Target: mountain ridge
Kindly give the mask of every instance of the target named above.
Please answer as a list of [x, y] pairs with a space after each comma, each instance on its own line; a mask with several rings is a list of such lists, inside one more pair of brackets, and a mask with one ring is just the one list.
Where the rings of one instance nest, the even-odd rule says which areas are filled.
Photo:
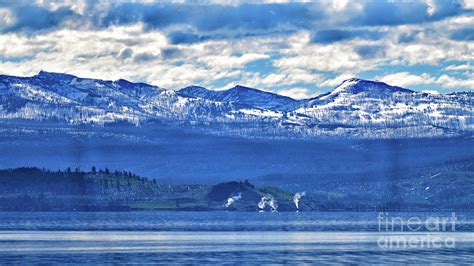
[[444, 94], [428, 94], [386, 84], [382, 82], [353, 78], [344, 81], [329, 92], [309, 99], [300, 100], [239, 85], [226, 90], [216, 91], [197, 86], [191, 86], [175, 91], [143, 83], [136, 83], [121, 79], [113, 81], [107, 80], [82, 78], [67, 74], [42, 71], [31, 77], [21, 77], [0, 75], [0, 120], [24, 119], [29, 120], [58, 120], [73, 124], [105, 124], [123, 121], [137, 125], [143, 125], [152, 120], [175, 124], [191, 124], [204, 126], [217, 125], [219, 134], [252, 136], [259, 135], [267, 135], [289, 137], [318, 137], [325, 136], [398, 138], [403, 137], [436, 136], [446, 136], [463, 134], [474, 131], [474, 101], [472, 92], [463, 92]]
[[[170, 89], [166, 89], [143, 82], [135, 82], [124, 79], [110, 80], [87, 78], [80, 77], [72, 74], [40, 70], [38, 73], [32, 76], [19, 76], [0, 74], [0, 80], [6, 78], [26, 79], [33, 78], [40, 78], [42, 79], [58, 77], [65, 77], [70, 79], [91, 80], [114, 83], [118, 83], [134, 85], [140, 85], [152, 88], [157, 88], [163, 90], [172, 90]], [[298, 100], [310, 100], [320, 98], [324, 96], [338, 92], [338, 88], [345, 88], [344, 84], [351, 83], [379, 84], [389, 88], [393, 88], [397, 90], [412, 93], [427, 93], [423, 91], [416, 91], [398, 86], [393, 86], [381, 81], [364, 79], [353, 77], [344, 80], [331, 90], [313, 97], [305, 98]], [[242, 85], [236, 85], [232, 88], [221, 90], [213, 90], [197, 85], [192, 85], [172, 91], [180, 92], [184, 95], [190, 93], [185, 90], [194, 90], [196, 89], [207, 92], [216, 93], [232, 92], [242, 90], [253, 91], [265, 94], [277, 95], [282, 98], [290, 99], [296, 102], [297, 100], [289, 96], [285, 96], [274, 92], [270, 92], [257, 89]], [[455, 92], [439, 93], [439, 95], [462, 94], [474, 94], [474, 91], [453, 91]]]
[[259, 108], [281, 110], [285, 110], [285, 107], [298, 101], [290, 97], [280, 95], [276, 93], [268, 92], [240, 85], [237, 85], [227, 90], [211, 90], [198, 86], [192, 86], [186, 87], [177, 91], [178, 95], [186, 97], [198, 97], [216, 101], [221, 101], [234, 102]]

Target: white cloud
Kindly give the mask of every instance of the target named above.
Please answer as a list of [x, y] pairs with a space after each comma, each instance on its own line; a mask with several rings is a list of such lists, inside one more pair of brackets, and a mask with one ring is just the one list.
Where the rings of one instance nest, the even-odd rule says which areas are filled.
[[355, 75], [347, 73], [343, 74], [342, 74], [333, 79], [327, 79], [319, 83], [318, 82], [318, 86], [325, 87], [335, 87], [342, 83], [345, 80], [355, 77]]
[[[452, 65], [440, 70], [449, 71], [465, 71], [466, 80], [446, 75], [434, 78], [429, 72], [419, 75], [407, 72], [394, 73], [379, 78], [388, 83], [405, 87], [428, 84], [437, 84], [449, 89], [472, 88], [472, 65], [474, 50], [474, 43], [467, 41], [453, 41], [449, 39], [449, 31], [474, 25], [474, 17], [466, 14], [436, 22], [414, 25], [390, 26], [376, 28], [388, 34], [380, 40], [365, 40], [357, 39], [327, 44], [311, 44], [311, 32], [304, 30], [290, 34], [278, 34], [238, 39], [210, 39], [204, 42], [189, 44], [171, 45], [165, 33], [157, 30], [145, 30], [141, 23], [125, 26], [114, 26], [103, 29], [63, 29], [31, 36], [19, 34], [0, 34], [0, 73], [18, 75], [32, 75], [41, 70], [64, 72], [86, 77], [113, 79], [123, 78], [135, 81], [143, 81], [167, 88], [176, 89], [192, 84], [214, 88], [213, 80], [230, 79], [230, 84], [241, 84], [270, 91], [288, 87], [283, 93], [303, 94], [306, 86], [311, 92], [311, 87], [335, 87], [345, 79], [355, 77], [363, 71], [381, 69], [388, 65], [404, 65], [427, 64], [438, 66], [443, 62], [455, 60], [466, 62], [460, 65]], [[328, 6], [328, 12], [337, 19], [339, 13], [357, 9], [360, 3], [353, 1], [328, 1], [321, 3]], [[360, 56], [354, 47], [376, 46], [385, 48], [382, 56], [372, 58]], [[267, 69], [257, 72], [246, 70], [246, 64], [261, 59], [272, 61], [273, 70], [269, 73]], [[175, 57], [163, 58], [159, 52], [166, 49], [174, 49], [179, 52]], [[62, 3], [55, 1], [44, 1], [44, 5], [56, 9]], [[86, 1], [77, 2], [77, 12], [83, 12]], [[399, 43], [400, 35], [415, 36], [406, 42]], [[333, 79], [324, 79], [327, 74], [338, 76]], [[347, 29], [368, 29], [353, 26]], [[0, 25], [2, 16], [0, 8]]]
[[343, 10], [346, 6], [348, 4], [348, 0], [333, 0], [332, 3], [333, 8], [338, 11]]
[[435, 3], [434, 0], [427, 0], [426, 2], [428, 6], [428, 10], [427, 10], [429, 15], [431, 16], [432, 15], [436, 12], [436, 8], [437, 8]]
[[439, 84], [444, 87], [449, 88], [458, 89], [466, 88], [472, 90], [474, 90], [474, 80], [470, 79], [465, 80], [457, 79], [448, 75], [444, 74], [437, 78], [436, 83]]
[[410, 86], [428, 84], [434, 84], [435, 82], [435, 78], [431, 77], [428, 73], [424, 73], [420, 75], [415, 75], [408, 72], [400, 72], [398, 73], [391, 74], [381, 77], [377, 77], [376, 79], [391, 85], [409, 88]]
[[[5, 58], [0, 63], [0, 73], [21, 76], [31, 76], [42, 70], [68, 73], [84, 77], [107, 79], [118, 79], [122, 78], [134, 81], [143, 81], [166, 88], [177, 89], [193, 84], [206, 86], [211, 84], [213, 80], [224, 78], [238, 78], [246, 64], [255, 60], [270, 58], [264, 52], [267, 47], [250, 53], [246, 52], [247, 49], [238, 49], [239, 44], [226, 47], [226, 42], [220, 41], [201, 43], [185, 46], [171, 46], [163, 33], [155, 31], [145, 31], [142, 24], [136, 24], [128, 26], [116, 26], [101, 30], [60, 30], [33, 36], [10, 34], [0, 35], [0, 57]], [[168, 48], [178, 49], [182, 53], [177, 58], [169, 60], [160, 57], [158, 52]], [[147, 60], [130, 60], [138, 55], [147, 55]], [[15, 58], [30, 57], [27, 62], [20, 62]], [[251, 48], [259, 45], [255, 43], [250, 43]]]
[[246, 64], [256, 60], [269, 58], [269, 56], [264, 54], [251, 53], [247, 53], [240, 56], [234, 56], [230, 54], [210, 55], [202, 57], [196, 57], [196, 61], [199, 63], [202, 63], [212, 68], [243, 68]]
[[316, 96], [317, 92], [316, 94], [311, 94], [307, 88], [291, 88], [289, 89], [283, 90], [279, 90], [277, 93], [284, 96], [290, 97], [294, 99], [305, 99]]
[[12, 13], [9, 9], [5, 8], [0, 8], [0, 26], [7, 26], [12, 24], [13, 22], [14, 24], [14, 17]]
[[420, 75], [416, 75], [405, 72], [401, 72], [397, 73], [391, 74], [381, 77], [377, 77], [377, 79], [391, 85], [404, 87], [406, 88], [410, 88], [410, 86], [423, 85], [431, 85], [435, 84], [443, 87], [449, 89], [462, 90], [467, 88], [468, 89], [474, 90], [474, 80], [470, 79], [457, 79], [451, 76], [444, 74], [438, 77], [434, 77], [426, 73]]
[[464, 4], [465, 8], [470, 9], [474, 9], [474, 1], [470, 0], [464, 0]]
[[[278, 71], [267, 75], [266, 76], [255, 72], [242, 72], [239, 80], [228, 83], [224, 88], [229, 88], [238, 85], [244, 85], [266, 91], [275, 92], [275, 91], [287, 93], [297, 93], [301, 96], [303, 92], [301, 86], [305, 85], [310, 88], [314, 87], [316, 90], [316, 86], [322, 79], [321, 75], [309, 72], [302, 69], [293, 69], [289, 72], [282, 72]], [[213, 89], [223, 89], [221, 88], [216, 88], [210, 87]], [[306, 94], [305, 99], [310, 94]], [[289, 88], [287, 89], [281, 89], [283, 88]]]
[[435, 95], [439, 95], [440, 93], [438, 91], [434, 90], [423, 90], [420, 92], [422, 92]]
[[470, 70], [474, 69], [474, 66], [472, 66], [468, 64], [464, 64], [460, 65], [450, 65], [446, 67], [445, 66], [445, 70], [455, 71], [459, 71]]
[[283, 52], [286, 56], [274, 61], [275, 66], [283, 70], [295, 68], [320, 71], [341, 72], [354, 71], [358, 72], [370, 69], [378, 65], [379, 59], [362, 59], [353, 49], [355, 43], [344, 42], [326, 45], [312, 44], [308, 43], [303, 47], [295, 47]]
[[133, 53], [133, 50], [131, 48], [127, 47], [128, 48], [124, 48], [118, 53], [117, 58], [122, 59], [120, 60], [124, 60], [132, 57]]
[[[436, 66], [443, 62], [454, 60], [472, 62], [474, 51], [474, 43], [467, 41], [454, 41], [449, 39], [450, 30], [471, 26], [474, 27], [474, 17], [463, 15], [432, 23], [413, 25], [405, 25], [389, 27], [379, 27], [380, 31], [386, 32], [386, 37], [378, 40], [363, 40], [357, 39], [326, 44], [311, 44], [308, 32], [301, 32], [289, 37], [290, 47], [281, 51], [284, 56], [274, 61], [273, 65], [283, 73], [295, 68], [325, 72], [332, 72], [340, 75], [347, 73], [357, 74], [364, 71], [382, 68], [387, 65], [406, 65], [427, 64]], [[365, 58], [360, 56], [353, 47], [375, 46], [383, 48], [383, 56]], [[327, 86], [338, 85], [328, 80], [323, 85]], [[406, 36], [403, 42], [400, 41], [401, 36]]]
[[272, 73], [268, 75], [260, 81], [262, 84], [275, 86], [278, 85], [287, 85], [303, 83], [305, 84], [309, 84], [318, 82], [321, 78], [320, 74], [315, 74], [303, 69], [296, 68], [292, 69], [287, 69], [281, 72]]

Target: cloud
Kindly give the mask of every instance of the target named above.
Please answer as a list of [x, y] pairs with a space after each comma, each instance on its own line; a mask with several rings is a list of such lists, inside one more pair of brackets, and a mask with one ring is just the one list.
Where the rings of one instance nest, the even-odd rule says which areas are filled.
[[39, 31], [54, 29], [60, 26], [66, 26], [67, 23], [74, 20], [80, 19], [80, 15], [76, 13], [68, 7], [62, 7], [52, 10], [32, 4], [31, 5], [25, 4], [14, 4], [9, 8], [10, 16], [9, 23], [0, 26], [0, 31], [5, 33], [12, 32], [24, 32], [30, 34]]
[[[200, 36], [210, 33], [231, 31], [228, 35], [234, 35], [238, 32], [245, 32], [244, 36], [252, 36], [264, 34], [271, 32], [288, 34], [304, 29], [325, 28], [329, 27], [336, 28], [336, 32], [319, 33], [323, 35], [341, 34], [345, 36], [322, 36], [322, 39], [346, 38], [350, 32], [337, 32], [339, 27], [368, 26], [418, 24], [440, 20], [469, 12], [459, 1], [430, 1], [431, 4], [423, 1], [405, 1], [401, 3], [389, 0], [385, 1], [375, 1], [351, 2], [335, 5], [324, 2], [298, 3], [291, 2], [283, 3], [250, 3], [237, 1], [229, 5], [218, 3], [194, 3], [132, 2], [115, 1], [107, 2], [84, 1], [78, 4], [73, 1], [63, 4], [47, 1], [50, 8], [40, 4], [18, 4], [8, 1], [2, 5], [11, 10], [15, 22], [2, 30], [6, 32], [16, 32], [20, 31], [31, 33], [40, 30], [64, 27], [85, 27], [106, 28], [112, 25], [130, 25], [138, 23], [144, 23], [146, 29], [151, 30], [182, 27], [195, 30], [195, 33], [177, 33], [169, 38], [185, 41], [198, 41]], [[365, 33], [360, 31], [359, 35]]]
[[174, 59], [179, 57], [183, 54], [181, 49], [176, 48], [165, 48], [161, 50], [161, 54], [163, 59], [165, 60]]
[[[239, 55], [233, 55], [228, 53], [214, 54], [211, 52], [215, 49], [211, 49], [209, 55], [201, 58], [196, 58], [197, 63], [205, 65], [212, 68], [243, 68], [247, 64], [254, 61], [262, 59], [267, 59], [270, 57], [267, 55], [258, 53], [254, 53], [250, 52]], [[229, 47], [226, 48], [229, 49]]]
[[420, 36], [422, 33], [422, 31], [418, 30], [414, 30], [416, 31], [404, 32], [400, 32], [398, 36], [397, 37], [397, 42], [403, 44], [408, 43], [412, 43], [416, 41], [420, 38]]
[[158, 56], [152, 53], [146, 52], [142, 53], [140, 53], [135, 55], [133, 59], [135, 63], [141, 63], [155, 60], [159, 57]]
[[3, 27], [10, 25], [14, 22], [13, 19], [13, 15], [11, 11], [11, 10], [4, 8], [0, 8], [0, 28]]
[[333, 88], [339, 85], [345, 80], [352, 78], [356, 77], [355, 76], [354, 74], [346, 73], [344, 73], [334, 78], [330, 79], [323, 80], [322, 82], [318, 83], [318, 86], [325, 87], [329, 87]]
[[303, 69], [299, 69], [287, 69], [284, 71], [269, 74], [260, 80], [261, 83], [267, 85], [281, 85], [302, 84], [310, 84], [314, 83], [320, 79], [320, 75], [311, 73], [308, 71]]
[[450, 65], [444, 68], [445, 70], [452, 71], [459, 71], [470, 70], [474, 69], [474, 66], [473, 66], [469, 64], [463, 64], [461, 65]]
[[297, 3], [277, 4], [246, 4], [230, 5], [208, 4], [201, 5], [181, 4], [141, 3], [123, 3], [119, 2], [110, 5], [108, 8], [97, 14], [94, 14], [95, 23], [103, 27], [114, 25], [133, 24], [139, 22], [143, 22], [148, 29], [158, 29], [167, 27], [173, 25], [189, 25], [201, 31], [212, 31], [223, 29], [266, 30], [288, 26], [299, 27], [308, 27], [312, 22], [322, 16], [323, 9], [317, 8], [318, 4], [301, 4]]
[[283, 90], [279, 90], [277, 93], [280, 95], [286, 96], [295, 99], [306, 99], [312, 97], [313, 95], [308, 92], [310, 91], [306, 88], [291, 88], [289, 89]]
[[474, 80], [472, 79], [460, 80], [462, 79], [457, 79], [453, 77], [446, 74], [444, 74], [437, 78], [436, 82], [446, 88], [459, 89], [463, 88], [467, 88], [471, 90], [474, 90]]
[[362, 12], [354, 12], [350, 20], [354, 25], [375, 26], [388, 26], [412, 24], [418, 24], [441, 20], [453, 16], [465, 13], [466, 11], [461, 2], [456, 0], [448, 1], [438, 0], [440, 1], [404, 1], [401, 5], [398, 1], [384, 0], [377, 1], [365, 1], [361, 11]]
[[474, 3], [473, 1], [465, 0], [464, 3], [464, 7], [467, 9], [474, 9]]
[[356, 39], [362, 39], [377, 40], [382, 38], [386, 33], [377, 31], [357, 30], [322, 30], [314, 33], [311, 37], [311, 42], [316, 43], [327, 44], [342, 41], [346, 41]]
[[438, 91], [434, 90], [423, 90], [420, 92], [422, 92], [435, 95], [439, 95], [440, 93]]
[[473, 41], [474, 39], [474, 28], [464, 28], [453, 31], [450, 35], [450, 37], [452, 40], [461, 41]]
[[169, 38], [172, 44], [190, 44], [199, 42], [205, 39], [197, 34], [192, 33], [188, 32], [176, 31], [168, 34], [168, 38]]
[[132, 57], [133, 53], [133, 50], [130, 48], [125, 48], [123, 49], [118, 53], [117, 58], [122, 59], [120, 60], [124, 60]]
[[[423, 85], [419, 79], [421, 74], [409, 72], [418, 67], [424, 67], [430, 83], [450, 89], [469, 88], [470, 68], [461, 65], [444, 67], [456, 61], [468, 66], [472, 65], [474, 50], [471, 34], [474, 27], [473, 12], [459, 1], [321, 1], [309, 3], [252, 3], [248, 1], [201, 1], [191, 4], [187, 2], [109, 1], [67, 1], [43, 0], [26, 5], [22, 2], [0, 1], [0, 73], [23, 75], [36, 74], [40, 69], [70, 73], [86, 77], [117, 79], [121, 78], [152, 83], [161, 87], [176, 88], [193, 84], [220, 88], [224, 84], [239, 83], [271, 91], [292, 89], [294, 94], [335, 86], [344, 78], [362, 76], [370, 78], [389, 73], [386, 78], [398, 83]], [[390, 77], [394, 67], [405, 74]], [[464, 71], [451, 77], [449, 71]], [[252, 62], [265, 59], [266, 64]]]
[[[323, 2], [301, 3], [263, 3], [253, 4], [236, 1], [231, 5], [214, 4], [205, 3], [201, 5], [181, 4], [143, 3], [138, 2], [130, 3], [115, 2], [94, 15], [95, 21], [98, 25], [105, 26], [137, 23], [142, 22], [149, 28], [163, 28], [173, 25], [187, 25], [199, 31], [213, 31], [225, 29], [241, 29], [251, 32], [257, 31], [280, 30], [286, 28], [309, 29], [317, 22], [334, 26], [346, 26], [359, 25], [368, 26], [391, 25], [417, 24], [441, 20], [445, 18], [468, 12], [460, 1], [405, 1], [401, 3], [387, 0], [347, 3], [343, 5], [329, 5]], [[335, 13], [340, 20], [333, 20]]]
[[[168, 88], [175, 89], [194, 84], [209, 86], [216, 80], [229, 78], [240, 79], [247, 64], [256, 60], [271, 58], [264, 53], [271, 47], [276, 40], [272, 38], [267, 39], [241, 40], [229, 43], [221, 40], [187, 45], [183, 47], [169, 43], [165, 32], [146, 31], [141, 23], [127, 26], [113, 26], [109, 28], [100, 30], [58, 30], [31, 36], [9, 33], [0, 36], [0, 57], [5, 58], [29, 58], [25, 62], [5, 61], [0, 61], [0, 73], [24, 76], [32, 76], [42, 69], [49, 71], [70, 73], [78, 76], [104, 79], [125, 79], [133, 81], [141, 81]], [[153, 61], [153, 67], [149, 66]]]
[[385, 50], [386, 50], [384, 46], [376, 45], [360, 45], [362, 46], [357, 46], [356, 45], [355, 50], [360, 57], [363, 58], [371, 58], [384, 57], [385, 55]]
[[397, 73], [386, 75], [382, 77], [377, 77], [377, 79], [381, 81], [394, 86], [398, 86], [408, 88], [411, 86], [419, 85], [434, 84], [437, 80], [429, 75], [430, 74], [425, 73], [418, 75], [412, 74], [408, 72], [400, 72], [398, 73]]
[[289, 68], [287, 69], [283, 69], [266, 74], [258, 73], [246, 72], [242, 72], [239, 80], [235, 82], [231, 82], [226, 86], [229, 87], [239, 84], [243, 84], [247, 86], [262, 89], [268, 91], [282, 90], [285, 91], [292, 88], [297, 88], [301, 89], [303, 86], [307, 86], [307, 89], [312, 89], [316, 88], [316, 84], [320, 82], [322, 78], [320, 74], [316, 73], [303, 69], [293, 69]]
[[410, 86], [421, 85], [425, 85], [436, 84], [441, 86], [445, 88], [461, 90], [464, 88], [474, 90], [474, 80], [468, 79], [458, 79], [448, 75], [444, 74], [438, 77], [434, 77], [426, 73], [419, 75], [411, 74], [408, 72], [401, 72], [397, 73], [391, 74], [378, 78], [379, 80], [391, 85], [399, 86], [409, 88]]
[[[283, 69], [287, 69], [296, 68], [323, 72], [356, 73], [374, 68], [380, 64], [380, 58], [363, 58], [355, 51], [354, 46], [364, 45], [368, 42], [361, 40], [354, 40], [350, 42], [339, 42], [328, 44], [315, 44], [305, 40], [310, 38], [308, 34], [303, 34], [294, 35], [295, 42], [291, 48], [283, 50], [281, 53], [285, 55], [280, 58], [275, 59], [273, 65], [278, 68]], [[289, 42], [293, 41], [293, 38], [289, 38]]]

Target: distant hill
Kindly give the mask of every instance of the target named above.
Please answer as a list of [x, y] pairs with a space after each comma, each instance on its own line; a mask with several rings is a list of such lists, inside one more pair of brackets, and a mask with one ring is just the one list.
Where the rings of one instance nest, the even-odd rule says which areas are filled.
[[409, 176], [373, 179], [371, 177], [363, 176], [340, 179], [327, 178], [308, 182], [309, 177], [287, 176], [282, 178], [291, 178], [295, 182], [293, 186], [286, 182], [280, 183], [279, 176], [265, 176], [255, 185], [247, 181], [241, 182], [237, 181], [223, 182], [215, 185], [189, 184], [165, 184], [126, 172], [112, 172], [106, 169], [86, 172], [78, 170], [52, 171], [36, 168], [21, 168], [0, 170], [0, 211], [137, 211], [141, 210], [198, 211], [332, 211], [340, 210], [355, 211], [474, 210], [474, 160], [466, 160], [445, 163], [437, 167], [411, 170]]
[[[280, 210], [286, 211], [295, 209], [292, 200], [292, 194], [281, 191], [275, 188], [266, 187], [256, 188], [248, 182], [233, 182], [219, 184], [215, 186], [203, 185], [175, 185], [159, 183], [155, 180], [151, 180], [128, 172], [111, 172], [107, 169], [84, 172], [78, 169], [61, 171], [52, 171], [36, 168], [18, 168], [12, 169], [0, 170], [0, 211], [112, 211], [155, 210], [197, 211], [208, 210], [233, 210], [254, 211], [258, 210], [258, 204], [262, 197], [268, 194], [280, 202]], [[225, 206], [227, 199], [237, 193], [244, 193], [242, 200], [233, 206]]]
[[204, 205], [200, 200], [209, 187], [205, 185], [171, 185], [159, 184], [155, 181], [127, 172], [109, 172], [109, 170], [101, 170], [86, 172], [78, 170], [52, 171], [35, 168], [17, 168], [15, 169], [0, 170], [0, 210], [46, 210], [61, 211], [65, 210], [74, 211], [95, 211], [102, 210], [107, 211], [153, 209], [170, 209], [191, 207], [197, 209]]

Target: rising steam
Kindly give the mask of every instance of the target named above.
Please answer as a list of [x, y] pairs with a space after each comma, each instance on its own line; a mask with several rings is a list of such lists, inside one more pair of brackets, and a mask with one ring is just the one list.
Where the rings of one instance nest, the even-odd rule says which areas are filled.
[[237, 196], [233, 196], [228, 198], [226, 204], [225, 202], [224, 207], [228, 208], [230, 206], [236, 201], [242, 198], [241, 194], [240, 192]]
[[305, 196], [306, 193], [304, 192], [298, 192], [294, 195], [293, 200], [295, 205], [297, 209], [298, 211], [299, 209], [299, 202], [301, 198], [301, 197]]
[[259, 209], [262, 211], [264, 210], [266, 206], [269, 206], [273, 212], [277, 211], [278, 205], [276, 201], [272, 196], [263, 196], [258, 204]]

